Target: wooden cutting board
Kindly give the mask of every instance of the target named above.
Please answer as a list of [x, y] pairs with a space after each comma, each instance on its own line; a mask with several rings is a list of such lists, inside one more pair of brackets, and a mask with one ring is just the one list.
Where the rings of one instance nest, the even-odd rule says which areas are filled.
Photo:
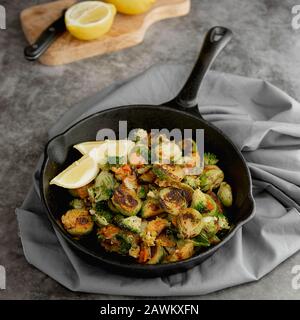
[[[152, 9], [145, 14], [133, 16], [117, 14], [112, 29], [105, 35], [99, 39], [91, 41], [81, 41], [76, 39], [67, 32], [57, 39], [39, 59], [41, 63], [48, 65], [60, 65], [69, 63], [90, 57], [116, 51], [136, 45], [142, 42], [148, 28], [154, 23], [164, 19], [182, 16], [188, 14], [190, 10], [190, 0], [157, 0]], [[63, 10], [69, 7], [77, 1], [75, 0], [61, 0], [28, 8], [22, 11], [20, 17], [23, 30], [26, 37], [30, 44], [34, 42], [42, 32], [45, 29], [60, 16]]]

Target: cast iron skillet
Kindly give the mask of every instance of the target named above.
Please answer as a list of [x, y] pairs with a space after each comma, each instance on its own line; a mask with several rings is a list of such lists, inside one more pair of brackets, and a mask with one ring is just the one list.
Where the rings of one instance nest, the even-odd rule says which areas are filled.
[[[251, 178], [245, 161], [241, 153], [237, 148], [223, 132], [202, 118], [197, 107], [196, 98], [202, 80], [213, 61], [230, 40], [233, 32], [223, 27], [214, 27], [207, 32], [199, 57], [189, 78], [176, 98], [162, 105], [134, 105], [117, 107], [94, 114], [80, 121], [48, 142], [45, 149], [45, 157], [40, 176], [40, 189], [42, 200], [47, 210], [49, 219], [58, 231], [78, 252], [84, 259], [123, 274], [134, 276], [150, 277], [165, 276], [175, 273], [184, 271], [201, 263], [232, 238], [239, 228], [254, 216], [254, 202], [251, 190]], [[229, 214], [229, 221], [234, 224], [234, 228], [228, 233], [220, 243], [198, 254], [187, 260], [168, 264], [154, 265], [142, 265], [134, 262], [131, 258], [105, 252], [97, 241], [95, 233], [81, 240], [74, 240], [61, 226], [59, 222], [61, 216], [68, 208], [70, 197], [66, 190], [49, 184], [50, 180], [81, 155], [71, 147], [83, 141], [95, 140], [97, 131], [102, 128], [111, 128], [118, 134], [119, 120], [128, 120], [128, 132], [134, 128], [143, 128], [147, 130], [154, 128], [166, 128], [170, 130], [174, 128], [204, 129], [205, 143], [205, 150], [216, 154], [220, 160], [220, 165], [225, 174], [226, 179], [232, 186], [234, 198], [233, 207]]]

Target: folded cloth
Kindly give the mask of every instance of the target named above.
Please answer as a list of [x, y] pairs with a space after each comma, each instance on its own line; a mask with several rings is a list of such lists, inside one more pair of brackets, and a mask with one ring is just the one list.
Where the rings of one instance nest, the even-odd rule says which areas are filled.
[[[169, 296], [200, 295], [259, 279], [300, 249], [300, 110], [300, 104], [277, 88], [265, 81], [211, 71], [207, 76], [200, 91], [199, 98], [199, 109], [204, 118], [215, 124], [229, 136], [242, 151], [251, 170], [256, 207], [256, 216], [238, 231], [235, 236], [211, 257], [203, 263], [186, 272], [170, 276], [151, 279], [131, 278], [111, 273], [99, 266], [91, 265], [78, 256], [65, 240], [52, 228], [40, 201], [38, 187], [38, 175], [42, 159], [38, 164], [33, 184], [21, 208], [16, 209], [22, 243], [26, 259], [33, 265], [69, 289], [75, 291], [119, 295], [142, 296]], [[118, 83], [104, 90], [95, 96], [80, 103], [64, 115], [50, 131], [49, 137], [55, 136], [80, 119], [101, 110], [115, 106], [134, 104], [159, 104], [169, 100], [178, 93], [189, 73], [188, 67], [176, 65], [158, 65], [123, 83]]]

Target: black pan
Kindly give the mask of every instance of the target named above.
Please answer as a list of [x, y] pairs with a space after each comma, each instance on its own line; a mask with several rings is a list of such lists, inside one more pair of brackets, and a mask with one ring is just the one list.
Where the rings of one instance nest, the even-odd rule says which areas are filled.
[[[206, 35], [201, 52], [193, 70], [185, 85], [176, 98], [162, 105], [134, 105], [117, 107], [96, 113], [80, 121], [63, 133], [55, 137], [45, 146], [45, 159], [41, 170], [40, 183], [41, 196], [51, 222], [59, 232], [78, 252], [83, 258], [114, 271], [133, 276], [151, 277], [164, 276], [187, 270], [201, 263], [232, 238], [239, 228], [254, 216], [254, 202], [251, 189], [251, 179], [247, 165], [240, 151], [223, 132], [202, 118], [197, 107], [196, 98], [202, 80], [213, 61], [230, 40], [232, 36], [231, 30], [221, 27], [213, 27]], [[95, 140], [97, 131], [102, 128], [111, 128], [118, 134], [119, 120], [128, 120], [128, 131], [134, 128], [143, 128], [147, 130], [154, 128], [166, 128], [170, 130], [174, 128], [204, 129], [205, 143], [205, 151], [214, 153], [221, 159], [220, 165], [225, 174], [226, 179], [232, 186], [234, 198], [232, 209], [229, 214], [229, 220], [235, 226], [219, 244], [199, 253], [188, 260], [168, 264], [154, 265], [142, 265], [135, 262], [131, 258], [105, 252], [97, 242], [95, 233], [81, 240], [74, 240], [61, 226], [59, 222], [61, 215], [67, 210], [70, 197], [66, 190], [49, 184], [50, 180], [74, 161], [81, 156], [72, 146], [81, 142]]]

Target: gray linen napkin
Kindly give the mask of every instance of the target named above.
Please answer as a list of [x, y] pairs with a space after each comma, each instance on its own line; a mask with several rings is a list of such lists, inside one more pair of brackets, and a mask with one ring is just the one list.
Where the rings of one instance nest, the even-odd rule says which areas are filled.
[[[170, 296], [199, 295], [259, 279], [300, 249], [300, 204], [300, 104], [268, 82], [211, 71], [207, 76], [200, 91], [199, 107], [203, 116], [227, 133], [242, 151], [248, 162], [253, 178], [256, 207], [256, 216], [248, 223], [224, 246], [205, 262], [187, 272], [167, 277], [151, 279], [138, 279], [125, 277], [110, 273], [100, 267], [92, 266], [81, 259], [58, 233], [54, 231], [48, 220], [40, 202], [37, 181], [38, 173], [42, 159], [38, 164], [33, 186], [30, 190], [21, 208], [16, 210], [25, 257], [33, 265], [69, 289], [75, 291], [121, 295], [148, 296]], [[50, 131], [49, 137], [56, 135], [78, 120], [94, 112], [115, 106], [131, 104], [159, 104], [175, 96], [183, 84], [189, 73], [188, 67], [174, 65], [158, 65], [123, 83], [117, 83], [74, 107], [62, 117]]]

